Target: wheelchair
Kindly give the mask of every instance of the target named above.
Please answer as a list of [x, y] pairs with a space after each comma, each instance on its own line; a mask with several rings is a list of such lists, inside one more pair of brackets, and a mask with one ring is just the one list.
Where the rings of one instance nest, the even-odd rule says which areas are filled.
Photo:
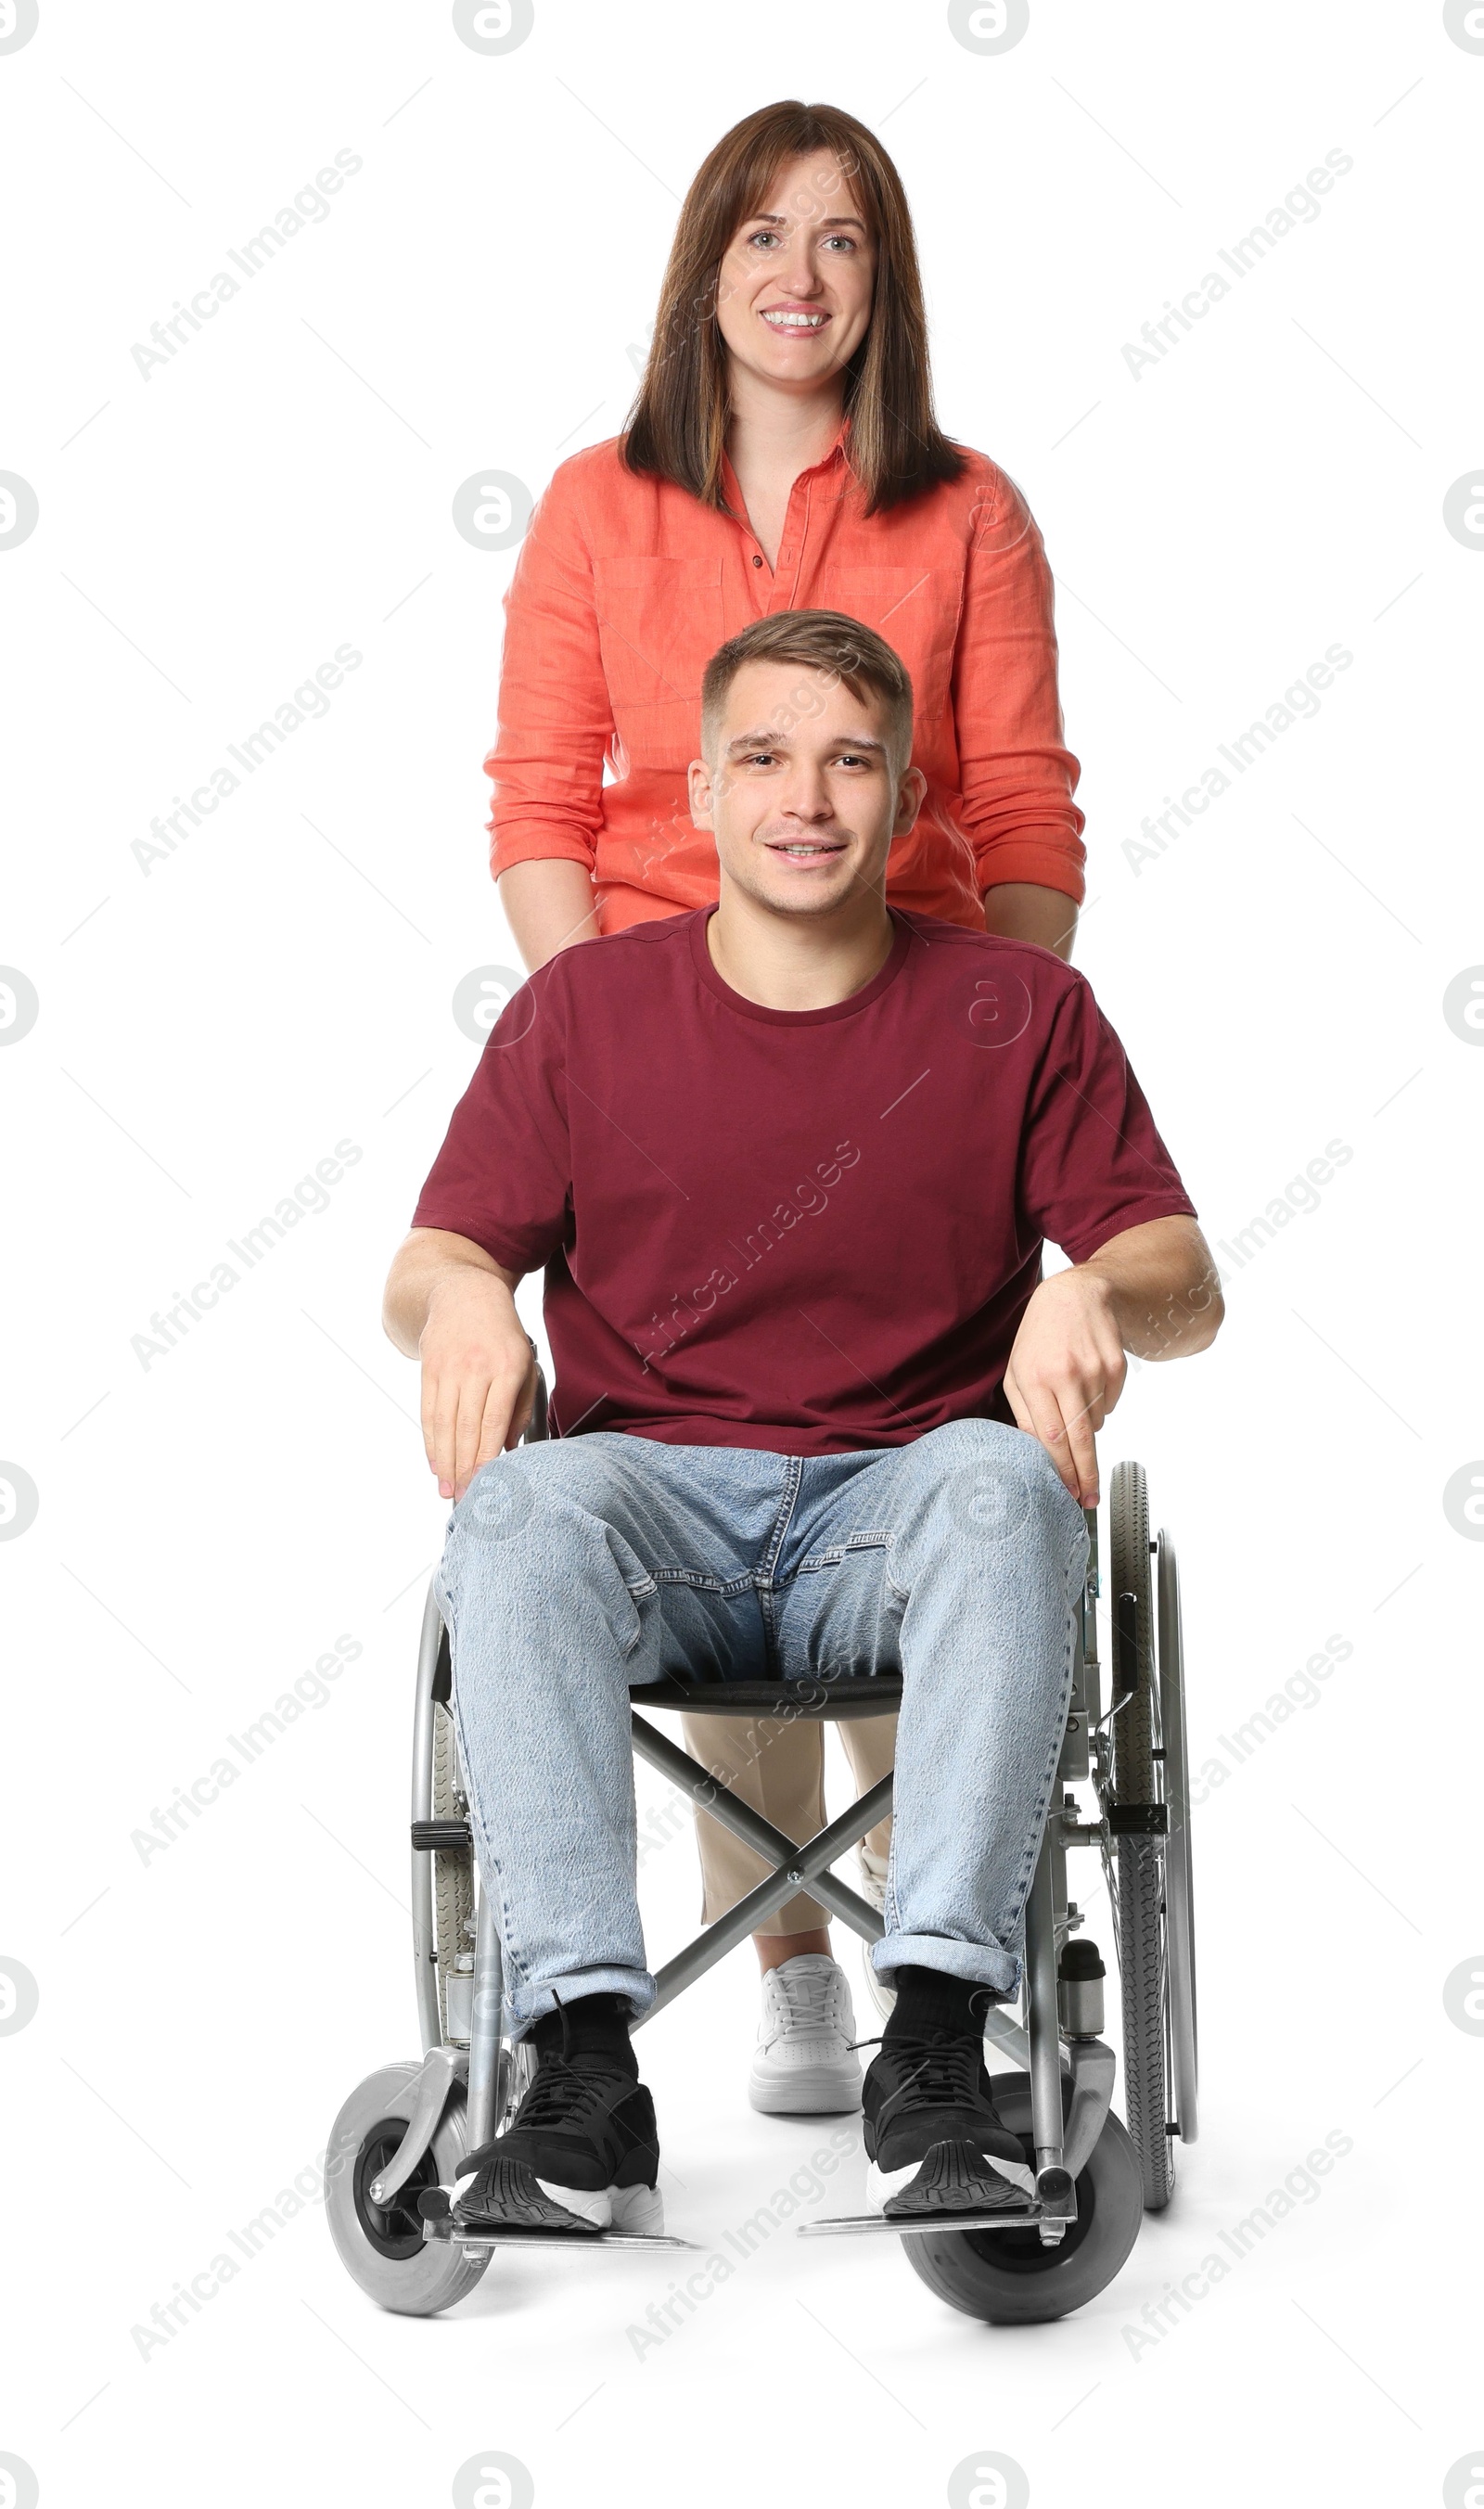
[[[1023, 2010], [990, 2008], [984, 2059], [998, 2115], [1020, 2139], [1033, 2186], [1017, 2206], [943, 2222], [863, 2216], [814, 2219], [795, 2227], [797, 2238], [896, 2235], [920, 2280], [952, 2308], [992, 2325], [1054, 2321], [1091, 2301], [1122, 2270], [1146, 2211], [1168, 2207], [1175, 2189], [1175, 2146], [1197, 2139], [1198, 2059], [1186, 1732], [1178, 1570], [1169, 1533], [1151, 1534], [1146, 1478], [1138, 1463], [1119, 1462], [1108, 1486], [1111, 1686], [1104, 1707], [1098, 1646], [1099, 1569], [1097, 1513], [1089, 1510], [1090, 1560], [1074, 1632], [1074, 1678], [1052, 1802], [1025, 1912]], [[411, 1841], [414, 1976], [424, 2054], [368, 2075], [339, 2111], [326, 2151], [326, 2212], [337, 2252], [361, 2290], [389, 2311], [426, 2317], [453, 2307], [475, 2288], [501, 2245], [688, 2249], [686, 2239], [612, 2228], [600, 2236], [501, 2228], [474, 2236], [422, 2216], [420, 2197], [451, 2183], [464, 2156], [507, 2126], [535, 2071], [530, 2046], [508, 2036], [498, 1928], [479, 1882], [451, 1713], [450, 1641], [430, 1584], [421, 1633], [413, 1741]], [[891, 1809], [890, 1774], [808, 1841], [790, 1841], [633, 1707], [634, 1750], [765, 1858], [768, 1876], [660, 1968], [648, 2022], [802, 1887], [869, 1944], [885, 1931], [880, 1915], [830, 1868]], [[635, 1694], [649, 1710], [834, 1719], [878, 1715], [900, 1705], [900, 1676], [847, 1676], [821, 1682], [647, 1683]], [[1096, 1848], [1106, 1882], [1121, 1983], [1124, 2119], [1111, 2107], [1117, 2057], [1102, 2038], [1104, 1964], [1066, 1887], [1068, 1852]], [[538, 1374], [528, 1439], [546, 1435], [544, 1380]]]

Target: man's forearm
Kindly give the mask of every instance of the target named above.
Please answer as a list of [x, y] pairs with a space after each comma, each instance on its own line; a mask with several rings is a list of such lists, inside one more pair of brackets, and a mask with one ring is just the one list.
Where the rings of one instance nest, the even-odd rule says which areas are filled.
[[1122, 1233], [1077, 1268], [1108, 1285], [1124, 1350], [1148, 1362], [1192, 1355], [1211, 1343], [1225, 1312], [1217, 1269], [1196, 1221], [1173, 1217], [1150, 1222]]
[[479, 1272], [502, 1287], [509, 1298], [511, 1320], [516, 1321], [513, 1294], [522, 1275], [503, 1269], [476, 1243], [451, 1231], [412, 1229], [395, 1255], [384, 1294], [383, 1323], [389, 1337], [404, 1355], [417, 1359], [434, 1292], [441, 1283], [454, 1282]]

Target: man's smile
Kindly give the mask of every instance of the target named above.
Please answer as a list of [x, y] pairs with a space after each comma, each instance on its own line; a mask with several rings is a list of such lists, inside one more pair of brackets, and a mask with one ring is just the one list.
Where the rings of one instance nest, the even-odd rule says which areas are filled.
[[765, 848], [785, 860], [808, 866], [834, 859], [847, 849], [848, 839], [840, 838], [794, 838], [778, 837], [761, 840]]

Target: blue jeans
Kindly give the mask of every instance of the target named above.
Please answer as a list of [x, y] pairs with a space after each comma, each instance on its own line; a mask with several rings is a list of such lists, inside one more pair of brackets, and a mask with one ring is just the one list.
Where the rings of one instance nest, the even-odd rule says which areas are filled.
[[892, 1840], [877, 1970], [924, 1965], [1015, 1996], [1020, 1988], [1024, 1909], [1055, 1778], [1072, 1683], [1074, 1611], [1088, 1555], [1085, 1518], [1036, 1440], [999, 1423], [966, 1419], [902, 1446], [803, 1460], [761, 1450], [672, 1445], [613, 1431], [521, 1446], [483, 1467], [452, 1513], [435, 1588], [451, 1638], [456, 1717], [482, 1881], [500, 1920], [508, 2005], [518, 2035], [561, 2001], [615, 1990], [641, 2014], [653, 1998], [636, 1893], [636, 1832], [629, 1689], [677, 1672], [712, 1681], [902, 1673]]

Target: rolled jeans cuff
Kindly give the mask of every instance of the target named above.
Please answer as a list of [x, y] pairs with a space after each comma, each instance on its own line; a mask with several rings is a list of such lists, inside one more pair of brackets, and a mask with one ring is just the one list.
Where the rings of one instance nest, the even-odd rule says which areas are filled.
[[994, 1945], [982, 1946], [943, 1936], [888, 1932], [871, 1950], [872, 1966], [885, 1978], [902, 1966], [921, 1966], [992, 1989], [1004, 2000], [1013, 2001], [1020, 1995], [1023, 1966], [1020, 1958]]
[[588, 1967], [549, 1981], [508, 1980], [506, 2005], [516, 2039], [525, 2037], [536, 2022], [556, 2010], [559, 2002], [564, 2005], [599, 1993], [614, 1993], [628, 1999], [636, 2022], [648, 2012], [655, 1998], [655, 1981], [649, 1972], [615, 1966]]

